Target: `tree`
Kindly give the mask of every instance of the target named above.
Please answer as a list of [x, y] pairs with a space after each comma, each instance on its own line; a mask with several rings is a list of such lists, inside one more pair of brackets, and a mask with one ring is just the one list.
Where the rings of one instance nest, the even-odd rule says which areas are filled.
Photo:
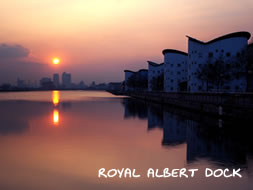
[[206, 83], [206, 91], [209, 91], [209, 81], [211, 80], [209, 74], [210, 76], [210, 66], [212, 63], [212, 59], [210, 58], [208, 59], [206, 64], [200, 65], [202, 66], [198, 68], [197, 73], [197, 78], [203, 82], [204, 83]]
[[218, 91], [221, 89], [225, 82], [230, 81], [232, 77], [232, 72], [231, 74], [232, 68], [229, 60], [226, 61], [223, 56], [218, 57], [216, 60], [213, 65], [212, 63], [210, 66], [210, 75], [211, 83], [212, 83], [216, 86]]
[[229, 61], [224, 59], [223, 55], [220, 55], [217, 59], [209, 58], [208, 58], [207, 62], [200, 67], [199, 68], [196, 74], [198, 79], [206, 83], [206, 91], [209, 91], [209, 85], [210, 83], [217, 87], [218, 92], [222, 86], [223, 86], [225, 82], [231, 79], [231, 68], [232, 68], [229, 62]]

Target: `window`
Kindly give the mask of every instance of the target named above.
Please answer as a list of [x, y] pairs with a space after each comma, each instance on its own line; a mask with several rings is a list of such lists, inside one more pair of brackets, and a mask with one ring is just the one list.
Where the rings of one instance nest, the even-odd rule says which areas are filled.
[[173, 67], [173, 64], [171, 64], [171, 67]]
[[180, 75], [182, 73], [178, 71], [177, 74]]
[[208, 57], [211, 58], [213, 57], [213, 53], [211, 52], [209, 52]]
[[173, 87], [169, 88], [172, 90], [173, 90]]
[[216, 49], [216, 54], [218, 51], [218, 49]]
[[177, 64], [178, 67], [181, 67], [181, 64]]
[[202, 90], [202, 86], [198, 86], [198, 90]]
[[222, 48], [221, 52], [224, 53], [224, 50]]
[[230, 57], [231, 55], [230, 51], [229, 53], [228, 51], [226, 54], [227, 57]]
[[240, 52], [238, 52], [237, 55], [238, 59], [241, 55]]
[[171, 83], [172, 82], [175, 80], [171, 79]]

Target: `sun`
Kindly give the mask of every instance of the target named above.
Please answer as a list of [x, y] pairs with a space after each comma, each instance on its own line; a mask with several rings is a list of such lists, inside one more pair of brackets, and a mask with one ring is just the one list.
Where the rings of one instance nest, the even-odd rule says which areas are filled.
[[56, 57], [52, 59], [52, 63], [56, 65], [60, 63], [60, 59]]

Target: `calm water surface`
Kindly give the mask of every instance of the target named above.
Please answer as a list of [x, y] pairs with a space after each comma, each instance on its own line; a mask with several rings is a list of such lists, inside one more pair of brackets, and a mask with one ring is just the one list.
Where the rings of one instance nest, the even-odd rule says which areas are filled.
[[[253, 189], [253, 147], [251, 125], [246, 123], [224, 121], [217, 119], [213, 119], [197, 114], [184, 112], [167, 108], [124, 97], [117, 97], [105, 92], [85, 91], [50, 91], [46, 92], [22, 92], [0, 93], [0, 190], [70, 190], [99, 189], [103, 190], [134, 189], [138, 190], [157, 189], [177, 189], [188, 190], [199, 189], [248, 190]], [[199, 168], [199, 173], [193, 178], [146, 179], [145, 175], [148, 168], [185, 168]], [[99, 179], [97, 175], [100, 168], [135, 168], [143, 177], [136, 179]], [[242, 178], [205, 178], [203, 172], [206, 167], [214, 169], [219, 168], [242, 168]]]

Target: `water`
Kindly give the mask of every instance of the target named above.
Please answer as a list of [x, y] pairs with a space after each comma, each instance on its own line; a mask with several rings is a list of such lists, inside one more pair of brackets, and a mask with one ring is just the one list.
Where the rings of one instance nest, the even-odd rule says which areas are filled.
[[[105, 92], [85, 91], [56, 91], [52, 92], [22, 92], [0, 93], [0, 190], [69, 190], [98, 189], [104, 190], [133, 189], [139, 190], [156, 189], [178, 189], [182, 190], [205, 189], [227, 189], [232, 190], [239, 189], [243, 190], [252, 189], [253, 185], [253, 147], [251, 125], [246, 122], [224, 121], [185, 111], [166, 108], [125, 97], [117, 97]], [[173, 169], [180, 168], [198, 168], [199, 171], [194, 178], [176, 178], [154, 179], [145, 177], [148, 168], [160, 169], [167, 168]], [[107, 179], [97, 177], [99, 168], [114, 169], [128, 168], [136, 169], [141, 178], [115, 178]], [[242, 169], [242, 178], [206, 178], [203, 173], [206, 168], [219, 169], [217, 168]]]

